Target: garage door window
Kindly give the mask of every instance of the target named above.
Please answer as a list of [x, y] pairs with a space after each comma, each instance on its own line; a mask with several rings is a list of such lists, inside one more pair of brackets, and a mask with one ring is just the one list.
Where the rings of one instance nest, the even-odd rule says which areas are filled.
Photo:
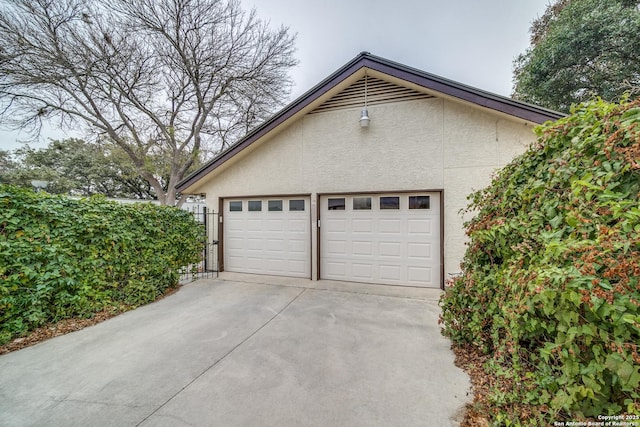
[[305, 209], [305, 200], [301, 199], [303, 200], [290, 200], [289, 203], [289, 211], [304, 211]]
[[371, 197], [354, 197], [353, 200], [353, 210], [371, 210]]
[[388, 209], [399, 210], [400, 208], [400, 197], [380, 197], [380, 209], [383, 210]]
[[283, 209], [283, 205], [282, 200], [269, 200], [268, 203], [268, 211], [282, 211]]
[[345, 198], [331, 198], [329, 199], [328, 200], [328, 210], [345, 210]]
[[258, 200], [256, 201], [249, 201], [248, 204], [248, 211], [253, 212], [258, 212], [262, 210], [262, 201]]
[[430, 209], [430, 197], [428, 196], [409, 196], [409, 209]]
[[229, 211], [234, 212], [241, 212], [242, 210], [242, 201], [231, 201], [229, 204]]

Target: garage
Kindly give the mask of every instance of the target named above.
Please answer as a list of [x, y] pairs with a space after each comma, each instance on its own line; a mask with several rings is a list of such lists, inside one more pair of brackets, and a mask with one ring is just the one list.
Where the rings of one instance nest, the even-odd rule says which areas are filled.
[[440, 192], [419, 192], [414, 193], [359, 194], [341, 195], [325, 195], [320, 198], [320, 276], [324, 279], [383, 284], [441, 288], [441, 247]]
[[[363, 52], [239, 140], [178, 184], [177, 189], [183, 194], [205, 195], [207, 207], [229, 217], [232, 223], [216, 229], [211, 239], [220, 241], [218, 261], [221, 270], [309, 277], [313, 280], [323, 279], [424, 287], [444, 288], [444, 279], [459, 274], [466, 249], [465, 221], [471, 220], [472, 213], [464, 212], [469, 194], [491, 183], [493, 174], [535, 143], [537, 137], [533, 130], [536, 125], [561, 118], [562, 114], [494, 94], [392, 61]], [[305, 199], [305, 211], [289, 212], [285, 207], [290, 198]], [[283, 211], [267, 211], [271, 199], [282, 199]], [[261, 212], [248, 211], [250, 201], [260, 203]], [[243, 211], [226, 212], [232, 199]], [[286, 230], [285, 236], [271, 229]], [[270, 218], [281, 220], [270, 225]], [[286, 195], [280, 198], [264, 195]]]
[[277, 197], [233, 198], [224, 199], [223, 232], [223, 251], [224, 267], [226, 271], [311, 278], [310, 203], [309, 196], [301, 197]]

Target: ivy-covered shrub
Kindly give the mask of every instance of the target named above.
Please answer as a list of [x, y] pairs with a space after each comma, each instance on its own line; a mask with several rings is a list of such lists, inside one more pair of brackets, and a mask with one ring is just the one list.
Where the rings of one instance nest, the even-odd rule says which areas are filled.
[[[463, 262], [463, 275], [450, 284], [440, 300], [445, 334], [457, 343], [470, 344], [492, 356], [485, 368], [496, 375], [509, 376], [514, 388], [510, 393], [497, 392], [490, 398], [498, 408], [493, 422], [538, 425], [599, 415], [640, 414], [640, 100], [613, 104], [597, 101], [576, 107], [567, 118], [537, 127], [538, 143], [498, 173], [489, 187], [471, 195], [468, 211], [476, 216], [466, 224], [469, 243]], [[536, 407], [536, 411], [500, 412], [500, 406], [514, 404]]]
[[145, 204], [123, 205], [98, 197], [76, 200], [9, 186], [0, 186], [0, 345], [45, 323], [73, 317], [88, 317], [104, 308], [125, 306], [130, 308], [153, 301], [168, 288], [178, 283], [178, 269], [198, 260], [201, 249], [201, 231], [190, 213], [174, 208]]

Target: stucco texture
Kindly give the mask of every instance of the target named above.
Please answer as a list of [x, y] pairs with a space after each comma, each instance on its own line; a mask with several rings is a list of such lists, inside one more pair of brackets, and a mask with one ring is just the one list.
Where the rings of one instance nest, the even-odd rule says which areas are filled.
[[[276, 135], [268, 135], [241, 152], [199, 182], [198, 192], [206, 193], [207, 206], [218, 211], [220, 198], [264, 195], [311, 194], [313, 222], [316, 218], [315, 206], [318, 202], [318, 194], [353, 192], [383, 192], [429, 190], [442, 190], [444, 197], [444, 279], [460, 271], [460, 263], [465, 250], [464, 220], [459, 211], [467, 205], [466, 195], [489, 184], [493, 173], [527, 148], [536, 138], [532, 130], [534, 124], [470, 104], [439, 97], [388, 103], [369, 106], [370, 126], [364, 129], [359, 126], [360, 108], [348, 108], [303, 115], [281, 125]], [[312, 221], [312, 278], [317, 278], [317, 246], [318, 230]]]

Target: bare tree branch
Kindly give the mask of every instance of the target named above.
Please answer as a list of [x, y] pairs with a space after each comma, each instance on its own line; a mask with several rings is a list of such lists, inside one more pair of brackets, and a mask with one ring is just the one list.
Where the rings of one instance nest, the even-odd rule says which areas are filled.
[[[297, 62], [293, 57], [295, 39], [286, 27], [273, 30], [256, 16], [255, 11], [244, 12], [238, 0], [113, 0], [103, 3], [86, 0], [15, 0], [0, 3], [0, 119], [5, 126], [24, 129], [38, 134], [43, 122], [55, 120], [64, 127], [81, 127], [102, 140], [106, 137], [127, 153], [141, 176], [149, 182], [161, 201], [172, 204], [176, 201], [175, 186], [189, 171], [204, 161], [203, 153], [218, 153], [286, 102], [291, 83], [287, 73]], [[162, 167], [168, 168], [168, 173], [161, 172]]]

